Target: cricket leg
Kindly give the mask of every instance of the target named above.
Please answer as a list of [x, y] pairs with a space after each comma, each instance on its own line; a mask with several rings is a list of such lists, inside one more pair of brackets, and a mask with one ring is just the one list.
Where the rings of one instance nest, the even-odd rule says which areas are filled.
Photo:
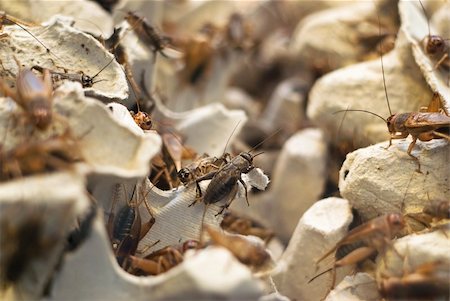
[[197, 193], [198, 193], [196, 197], [201, 198], [202, 196], [202, 192], [199, 185], [199, 182], [206, 180], [209, 180], [213, 178], [217, 173], [217, 171], [214, 171], [207, 174], [196, 179]]
[[413, 140], [410, 144], [408, 148], [407, 153], [409, 156], [415, 160], [418, 166], [418, 169], [416, 169], [417, 172], [422, 173], [421, 170], [421, 166], [418, 157], [414, 156], [411, 152], [415, 145], [418, 138], [413, 136]]
[[214, 215], [217, 216], [223, 213], [223, 211], [229, 207], [235, 198], [237, 194], [238, 190], [238, 185], [236, 184], [233, 189], [230, 193], [229, 199], [228, 200], [225, 205], [221, 206], [221, 210], [216, 214]]
[[332, 289], [334, 288], [336, 280], [336, 268], [348, 265], [355, 264], [364, 260], [368, 258], [377, 251], [375, 250], [377, 249], [370, 247], [362, 247], [353, 251], [341, 259], [335, 262], [332, 272]]
[[241, 177], [239, 180], [239, 182], [243, 185], [245, 192], [245, 196], [248, 207], [249, 206], [248, 195], [247, 186], [243, 180], [242, 179]]
[[437, 136], [440, 137], [441, 137], [449, 141], [450, 141], [450, 136], [440, 132], [434, 131], [432, 133]]
[[435, 65], [433, 68], [433, 71], [438, 69], [441, 64], [448, 58], [448, 53], [445, 53], [441, 58]]

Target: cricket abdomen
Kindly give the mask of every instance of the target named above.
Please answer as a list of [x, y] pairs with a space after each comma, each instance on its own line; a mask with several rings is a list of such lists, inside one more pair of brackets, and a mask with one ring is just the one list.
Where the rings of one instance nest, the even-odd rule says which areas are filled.
[[121, 241], [128, 235], [130, 234], [131, 230], [135, 217], [135, 212], [134, 208], [127, 206], [126, 206], [120, 210], [117, 219], [114, 229], [113, 237], [118, 240]]
[[213, 179], [208, 186], [207, 190], [206, 190], [204, 198], [204, 202], [207, 204], [215, 203], [221, 201], [230, 196], [230, 194], [234, 191], [237, 184], [237, 179], [234, 177], [223, 177], [219, 176], [214, 178]]

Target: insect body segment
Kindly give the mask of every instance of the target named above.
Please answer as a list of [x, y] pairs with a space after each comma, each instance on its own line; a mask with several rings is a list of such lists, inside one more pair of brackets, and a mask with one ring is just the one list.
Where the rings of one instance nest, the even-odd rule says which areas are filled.
[[203, 202], [206, 204], [210, 204], [222, 201], [226, 201], [226, 204], [222, 208], [218, 214], [221, 214], [225, 209], [229, 207], [231, 203], [234, 199], [238, 191], [238, 181], [244, 186], [246, 200], [248, 205], [247, 186], [241, 177], [241, 173], [248, 173], [254, 168], [253, 161], [254, 156], [246, 152], [241, 152], [239, 155], [234, 157], [217, 171], [211, 172], [197, 179], [196, 183], [200, 199], [202, 196], [202, 192], [198, 182], [211, 179], [211, 181], [207, 188], [203, 197]]
[[425, 52], [429, 57], [435, 63], [434, 70], [442, 66], [447, 69], [450, 69], [450, 58], [449, 56], [450, 48], [448, 40], [438, 35], [431, 34], [430, 24], [425, 8], [420, 0], [419, 2], [426, 18], [427, 18], [428, 35], [423, 38], [421, 42], [421, 45]]
[[386, 121], [390, 135], [389, 147], [390, 145], [391, 147], [393, 139], [403, 139], [410, 135], [412, 136], [413, 140], [409, 146], [407, 151], [408, 155], [417, 161], [419, 167], [418, 171], [420, 171], [420, 163], [417, 158], [411, 154], [413, 148], [418, 138], [421, 141], [429, 141], [433, 139], [445, 139], [450, 141], [450, 118], [443, 109], [437, 109], [441, 107], [439, 94], [435, 93], [429, 105], [425, 110], [427, 112], [415, 112], [396, 114], [391, 115]]
[[224, 154], [224, 156], [218, 158], [216, 157], [209, 157], [206, 153], [193, 162], [180, 169], [177, 174], [179, 179], [184, 185], [188, 185], [194, 183], [196, 179], [211, 172], [219, 170], [227, 161], [230, 156], [228, 154]]
[[20, 69], [16, 81], [16, 88], [15, 90], [9, 87], [0, 79], [0, 91], [2, 91], [4, 95], [12, 98], [24, 111], [30, 122], [37, 128], [44, 131], [52, 123], [52, 95], [53, 91], [50, 73], [48, 71], [44, 72], [43, 79], [38, 78], [32, 71], [24, 69]]
[[251, 235], [256, 236], [262, 239], [267, 245], [275, 235], [275, 233], [269, 229], [265, 227], [257, 221], [250, 218], [241, 216], [234, 212], [229, 211], [223, 214], [223, 218], [221, 224], [221, 228], [229, 232], [244, 235]]
[[133, 29], [141, 41], [143, 41], [151, 50], [155, 54], [159, 53], [163, 56], [167, 58], [181, 58], [182, 54], [174, 49], [169, 48], [170, 37], [164, 36], [159, 34], [155, 28], [143, 18], [139, 16], [132, 12], [128, 12], [125, 18], [130, 25]]
[[313, 277], [309, 282], [310, 282], [327, 272], [332, 271], [332, 288], [334, 288], [336, 277], [336, 268], [347, 265], [358, 263], [368, 258], [377, 252], [380, 253], [384, 252], [386, 248], [389, 244], [391, 239], [401, 231], [405, 225], [405, 222], [401, 214], [391, 213], [379, 217], [369, 221], [353, 229], [343, 238], [329, 251], [319, 258], [316, 263], [320, 262], [324, 259], [343, 246], [362, 242], [364, 245], [351, 251], [351, 252], [334, 262], [333, 267]]
[[46, 70], [50, 72], [53, 84], [59, 82], [63, 80], [67, 80], [71, 81], [78, 82], [82, 85], [83, 88], [89, 88], [93, 86], [93, 85], [101, 80], [97, 81], [93, 81], [95, 77], [89, 77], [91, 76], [85, 74], [81, 71], [77, 73], [66, 73], [49, 70], [45, 68], [36, 65], [31, 68], [42, 73]]
[[[148, 206], [147, 208], [151, 217], [146, 223], [142, 224], [141, 218], [139, 212], [139, 206], [143, 200], [145, 202], [146, 196], [144, 196], [141, 202], [134, 201], [132, 200], [127, 202], [125, 206], [119, 210], [117, 217], [116, 218], [113, 212], [113, 208], [117, 200], [113, 200], [112, 206], [108, 222], [108, 230], [111, 240], [114, 252], [118, 261], [119, 265], [125, 268], [126, 260], [129, 255], [134, 255], [137, 249], [139, 242], [148, 232], [155, 222], [155, 220]], [[132, 198], [133, 199], [135, 193], [136, 187], [135, 188]]]
[[150, 254], [144, 258], [139, 258], [134, 256], [130, 256], [130, 260], [131, 268], [149, 275], [157, 275], [165, 272], [169, 270], [179, 264], [184, 260], [184, 255], [187, 251], [191, 249], [195, 249], [199, 247], [199, 242], [194, 240], [188, 240], [183, 243], [175, 246], [168, 246], [154, 252]]

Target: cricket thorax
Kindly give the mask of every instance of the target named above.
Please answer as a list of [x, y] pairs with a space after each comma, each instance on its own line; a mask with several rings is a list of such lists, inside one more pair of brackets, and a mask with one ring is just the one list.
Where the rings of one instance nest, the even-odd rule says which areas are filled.
[[232, 160], [233, 165], [235, 165], [242, 173], [246, 173], [250, 171], [253, 167], [253, 157], [251, 154], [244, 152], [242, 152]]
[[409, 118], [410, 114], [411, 113], [402, 113], [400, 114], [394, 114], [390, 116], [387, 120], [388, 129], [390, 133], [401, 132], [407, 131], [406, 130], [405, 121]]

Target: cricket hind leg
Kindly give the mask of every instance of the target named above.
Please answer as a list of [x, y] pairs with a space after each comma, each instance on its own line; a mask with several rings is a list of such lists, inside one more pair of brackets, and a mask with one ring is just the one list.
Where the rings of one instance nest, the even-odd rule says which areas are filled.
[[413, 140], [410, 144], [408, 148], [407, 153], [410, 157], [414, 159], [418, 166], [418, 168], [416, 170], [417, 172], [422, 173], [421, 170], [421, 165], [419, 159], [415, 156], [411, 154], [412, 150], [414, 147], [418, 138], [418, 137], [413, 136]]
[[215, 214], [215, 216], [217, 216], [223, 213], [223, 211], [227, 209], [229, 207], [236, 197], [238, 190], [238, 185], [237, 182], [235, 186], [234, 184], [233, 190], [230, 193], [228, 199], [225, 204], [226, 205], [222, 205], [221, 208], [218, 213]]
[[450, 141], [450, 135], [448, 135], [438, 131], [433, 131], [432, 133], [437, 136], [447, 140], [448, 141]]

